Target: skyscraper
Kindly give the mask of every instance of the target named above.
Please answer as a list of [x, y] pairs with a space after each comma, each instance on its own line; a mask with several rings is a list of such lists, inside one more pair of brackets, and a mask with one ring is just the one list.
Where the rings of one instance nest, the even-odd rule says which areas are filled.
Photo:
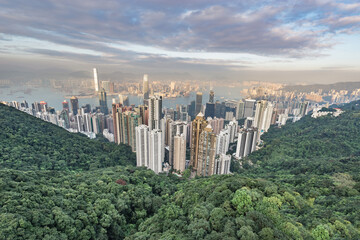
[[219, 174], [217, 175], [225, 174], [229, 174], [230, 172], [231, 155], [221, 154], [220, 155], [216, 157], [215, 161], [215, 165], [214, 174]]
[[62, 103], [63, 109], [64, 110], [68, 111], [69, 113], [69, 104], [65, 99]]
[[264, 132], [267, 132], [270, 126], [273, 110], [273, 105], [269, 102], [265, 100], [260, 100], [262, 101], [258, 101], [256, 105], [256, 109], [253, 126], [257, 128], [258, 128], [260, 134]]
[[150, 131], [148, 143], [149, 143], [149, 168], [153, 170], [156, 174], [162, 172], [162, 165], [164, 158], [164, 151], [163, 138], [162, 140], [163, 135], [161, 130], [159, 129], [154, 129]]
[[241, 99], [237, 104], [236, 111], [236, 120], [238, 120], [244, 118], [245, 104]]
[[212, 90], [210, 90], [209, 97], [209, 103], [214, 103], [214, 91]]
[[241, 158], [245, 157], [249, 154], [256, 150], [257, 138], [258, 134], [258, 130], [255, 128], [249, 128], [251, 129], [247, 129], [241, 130], [238, 134], [238, 139], [236, 151], [235, 155], [237, 158]]
[[106, 115], [108, 114], [107, 99], [107, 97], [106, 92], [104, 88], [102, 88], [100, 94], [99, 92], [99, 97], [100, 111]]
[[130, 104], [128, 96], [120, 94], [119, 95], [119, 100], [121, 105], [126, 106], [130, 106]]
[[70, 98], [71, 108], [72, 106], [72, 112], [74, 116], [78, 114], [79, 105], [78, 100], [78, 98], [74, 96]]
[[186, 138], [183, 134], [179, 135], [176, 135], [174, 138], [174, 152], [173, 157], [174, 155], [173, 165], [173, 169], [181, 172], [185, 171], [186, 157]]
[[192, 124], [191, 134], [190, 153], [190, 164], [193, 168], [195, 171], [198, 165], [199, 149], [200, 139], [200, 135], [207, 125], [208, 124], [206, 120], [204, 119], [204, 115], [200, 112], [193, 121]]
[[177, 136], [183, 135], [184, 137], [184, 139], [186, 139], [187, 131], [187, 124], [186, 122], [176, 121], [170, 121], [168, 124], [168, 134], [167, 139], [169, 147], [169, 164], [172, 166], [174, 166], [174, 154], [175, 150], [174, 137]]
[[196, 94], [196, 98], [195, 111], [195, 115], [196, 115], [201, 112], [202, 102], [202, 92], [197, 92]]
[[148, 108], [149, 112], [149, 116], [148, 125], [150, 130], [156, 129], [160, 129], [160, 121], [162, 117], [162, 97], [160, 96], [155, 96], [150, 98], [148, 103], [149, 103]]
[[257, 100], [251, 99], [245, 99], [244, 114], [244, 118], [250, 117], [254, 117], [254, 109], [256, 101]]
[[94, 82], [95, 91], [98, 92], [99, 92], [100, 88], [100, 85], [98, 79], [97, 69], [95, 68], [93, 68]]
[[136, 153], [137, 161], [137, 166], [143, 166], [148, 167], [150, 166], [149, 159], [149, 147], [148, 143], [149, 139], [149, 127], [145, 125], [141, 125], [137, 127], [136, 128], [136, 149], [137, 149]]
[[142, 124], [142, 120], [141, 115], [133, 111], [128, 110], [128, 108], [124, 107], [120, 107], [120, 105], [113, 105], [113, 112], [115, 106], [115, 114], [113, 114], [114, 129], [114, 133], [115, 143], [119, 144], [121, 143], [126, 144], [132, 147], [132, 149], [135, 153], [136, 149], [136, 141], [135, 137], [136, 137], [135, 131], [136, 127]]
[[215, 134], [213, 133], [211, 125], [207, 125], [201, 133], [199, 139], [199, 147], [197, 164], [196, 173], [199, 176], [210, 176], [214, 174], [215, 167], [216, 147], [216, 140], [217, 138]]
[[220, 131], [220, 132], [217, 136], [216, 153], [217, 154], [226, 154], [229, 148], [230, 140], [230, 135], [228, 129], [224, 129]]
[[207, 104], [206, 102], [205, 117], [206, 118], [210, 117], [213, 118], [215, 117], [215, 103], [208, 102]]
[[150, 99], [149, 98], [149, 92], [150, 94], [149, 84], [148, 75], [146, 74], [144, 74], [143, 79], [143, 92], [144, 100]]
[[162, 165], [164, 157], [164, 153], [163, 148], [164, 148], [162, 139], [163, 135], [161, 130], [157, 129], [153, 130], [149, 130], [149, 127], [145, 125], [141, 125], [136, 128], [136, 146], [137, 166], [143, 166], [147, 167], [152, 170], [156, 173], [162, 172]]

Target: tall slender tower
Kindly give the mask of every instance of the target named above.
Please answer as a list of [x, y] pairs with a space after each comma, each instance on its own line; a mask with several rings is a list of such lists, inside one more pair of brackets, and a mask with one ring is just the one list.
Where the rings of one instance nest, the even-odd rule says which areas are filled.
[[148, 125], [150, 130], [156, 129], [160, 129], [160, 121], [162, 117], [162, 97], [160, 96], [150, 97], [148, 104], [149, 104], [148, 111], [149, 109], [149, 114]]
[[73, 114], [74, 116], [77, 115], [79, 107], [78, 98], [74, 96], [70, 98], [71, 105]]
[[98, 79], [97, 69], [95, 68], [93, 68], [94, 82], [95, 91], [98, 92], [99, 92], [100, 88], [99, 82]]
[[176, 121], [172, 121], [168, 123], [168, 132], [167, 137], [169, 148], [169, 164], [174, 167], [174, 161], [175, 155], [174, 157], [176, 147], [174, 142], [175, 140], [175, 136], [178, 136], [183, 135], [186, 142], [187, 127], [187, 123], [186, 122]]
[[196, 170], [198, 176], [210, 176], [214, 174], [215, 166], [216, 146], [216, 142], [217, 138], [215, 134], [216, 133], [213, 133], [211, 125], [210, 124], [205, 127], [205, 129], [201, 132], [199, 142], [198, 161]]
[[162, 172], [162, 165], [164, 158], [164, 153], [163, 149], [164, 149], [163, 141], [162, 137], [163, 137], [162, 131], [159, 129], [154, 129], [149, 132], [149, 141], [148, 139], [149, 147], [149, 161], [150, 165], [149, 168], [153, 170], [156, 174]]
[[210, 90], [209, 97], [209, 101], [210, 103], [214, 103], [214, 91], [212, 90]]
[[202, 92], [197, 92], [196, 94], [196, 98], [195, 113], [196, 115], [201, 112], [202, 102], [202, 94], [203, 96]]
[[144, 100], [149, 99], [149, 91], [150, 93], [149, 86], [148, 75], [146, 74], [144, 74], [143, 79], [143, 90]]
[[200, 141], [200, 135], [207, 125], [208, 124], [206, 120], [204, 119], [204, 115], [200, 112], [196, 117], [194, 121], [192, 122], [191, 137], [191, 141], [190, 146], [191, 150], [190, 157], [190, 165], [194, 168], [192, 169], [196, 170], [198, 163], [199, 147]]
[[108, 114], [107, 99], [107, 97], [106, 92], [104, 88], [102, 88], [100, 94], [99, 92], [99, 97], [100, 111], [106, 115]]
[[148, 143], [149, 139], [149, 130], [148, 126], [144, 125], [139, 125], [141, 126], [136, 127], [136, 146], [137, 152], [136, 150], [137, 162], [137, 166], [143, 166], [148, 167], [150, 166], [149, 157], [149, 147]]
[[186, 155], [186, 138], [183, 133], [182, 135], [176, 135], [174, 138], [174, 160], [173, 169], [177, 170], [181, 172], [185, 171]]

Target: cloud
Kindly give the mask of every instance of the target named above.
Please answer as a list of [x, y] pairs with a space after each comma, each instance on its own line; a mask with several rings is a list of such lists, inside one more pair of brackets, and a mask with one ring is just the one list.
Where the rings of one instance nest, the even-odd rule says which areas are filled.
[[115, 0], [61, 0], [17, 0], [12, 1], [0, 0], [0, 53], [32, 54], [61, 59], [66, 59], [93, 64], [119, 64], [123, 67], [136, 69], [141, 67], [149, 71], [153, 68], [166, 68], [175, 72], [179, 68], [194, 71], [208, 71], [251, 68], [258, 63], [265, 62], [270, 58], [275, 62], [282, 61], [278, 58], [295, 59], [324, 56], [324, 50], [331, 48], [338, 43], [333, 38], [338, 34], [352, 34], [359, 31], [360, 4], [356, 1], [312, 0], [286, 0], [282, 1], [270, 0], [266, 1], [252, 0], [245, 1], [193, 0], [172, 1], [166, 0], [139, 0], [135, 1]]

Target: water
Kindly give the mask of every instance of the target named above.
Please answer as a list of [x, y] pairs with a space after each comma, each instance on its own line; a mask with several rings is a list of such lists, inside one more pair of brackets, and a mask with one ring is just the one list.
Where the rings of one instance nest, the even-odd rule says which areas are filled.
[[[36, 102], [44, 101], [48, 103], [48, 106], [53, 107], [57, 110], [61, 110], [63, 100], [70, 102], [70, 98], [65, 98], [66, 94], [57, 89], [42, 87], [38, 88], [32, 87], [16, 86], [6, 88], [0, 88], [0, 101], [16, 101], [21, 102], [25, 100], [30, 104]], [[238, 100], [242, 98], [240, 94], [241, 88], [225, 87], [218, 87], [214, 88], [215, 94], [215, 100], [224, 101], [222, 100], [227, 99]], [[163, 107], [168, 108], [176, 108], [176, 104], [184, 104], [189, 105], [193, 100], [194, 102], [196, 93], [191, 93], [189, 97], [166, 98], [163, 99]], [[92, 108], [94, 108], [99, 105], [99, 100], [97, 96], [92, 96], [94, 97], [79, 98], [79, 106], [82, 106], [86, 104], [90, 104]], [[140, 105], [143, 101], [142, 97], [136, 96], [128, 95], [130, 104]], [[118, 95], [108, 95], [107, 100], [109, 109], [111, 108], [112, 98], [115, 98], [118, 103], [119, 100]], [[209, 98], [209, 91], [204, 89], [203, 94], [203, 105], [207, 102]]]

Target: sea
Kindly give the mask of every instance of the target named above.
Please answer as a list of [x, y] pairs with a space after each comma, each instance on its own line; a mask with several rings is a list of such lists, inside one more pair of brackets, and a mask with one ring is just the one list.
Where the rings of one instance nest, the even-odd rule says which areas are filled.
[[[30, 104], [34, 102], [38, 102], [43, 101], [47, 102], [48, 106], [53, 107], [57, 110], [62, 110], [62, 102], [65, 100], [70, 101], [69, 95], [61, 90], [48, 87], [40, 87], [18, 86], [12, 86], [10, 87], [0, 87], [0, 101], [16, 101], [21, 102], [25, 100]], [[223, 101], [226, 100], [240, 100], [242, 97], [240, 93], [243, 88], [238, 88], [222, 86], [214, 88], [215, 94], [215, 100]], [[189, 96], [182, 96], [174, 98], [163, 98], [163, 108], [176, 108], [176, 104], [180, 104], [187, 105], [194, 101], [196, 96], [196, 92], [192, 92]], [[89, 103], [93, 109], [94, 108], [99, 105], [99, 97], [95, 96], [83, 97], [79, 97], [79, 106], [82, 106]], [[142, 96], [127, 95], [129, 99], [130, 104], [140, 105], [143, 101]], [[107, 96], [108, 107], [111, 108], [112, 100], [114, 97], [118, 103], [119, 100], [118, 94]], [[209, 101], [209, 89], [203, 89], [203, 104]]]

